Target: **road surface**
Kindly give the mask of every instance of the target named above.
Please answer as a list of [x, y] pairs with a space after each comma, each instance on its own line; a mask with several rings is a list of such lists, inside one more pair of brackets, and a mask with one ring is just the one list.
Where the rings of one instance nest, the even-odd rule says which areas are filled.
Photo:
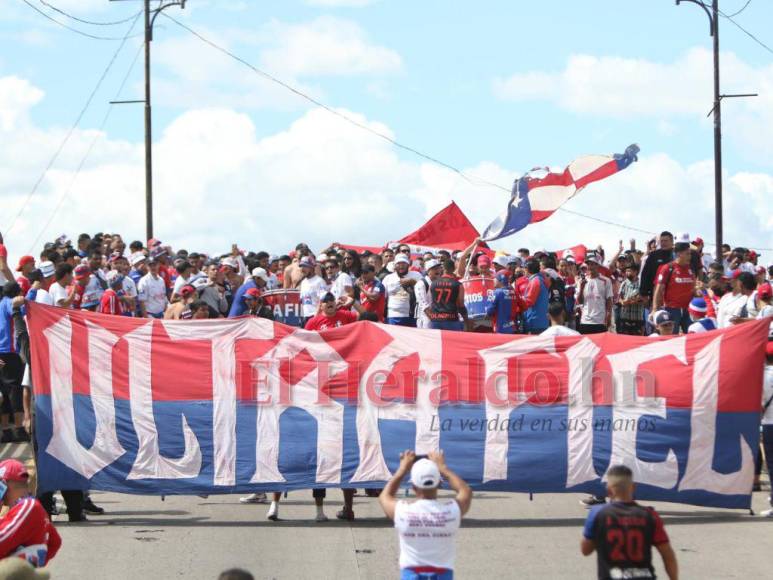
[[[395, 532], [381, 514], [376, 498], [355, 497], [356, 522], [315, 523], [311, 491], [291, 493], [282, 505], [280, 523], [265, 520], [266, 505], [239, 505], [238, 496], [184, 497], [151, 497], [96, 493], [92, 497], [109, 512], [103, 516], [92, 516], [89, 523], [68, 525], [65, 515], [54, 518], [64, 540], [62, 551], [49, 567], [55, 580], [216, 579], [220, 571], [235, 565], [250, 570], [256, 578], [326, 578], [347, 579], [396, 578], [398, 550]], [[595, 557], [583, 558], [579, 553], [579, 540], [586, 511], [578, 502], [580, 496], [573, 494], [537, 495], [531, 502], [527, 494], [477, 493], [459, 536], [456, 578], [595, 578]], [[773, 519], [752, 517], [741, 511], [709, 509], [676, 504], [652, 503], [660, 511], [677, 553], [683, 578], [731, 578], [768, 577], [773, 561], [770, 548], [773, 535]], [[341, 506], [341, 492], [332, 489], [326, 511], [330, 518]], [[767, 492], [754, 493], [754, 510], [766, 509]], [[661, 577], [662, 567], [656, 558]]]

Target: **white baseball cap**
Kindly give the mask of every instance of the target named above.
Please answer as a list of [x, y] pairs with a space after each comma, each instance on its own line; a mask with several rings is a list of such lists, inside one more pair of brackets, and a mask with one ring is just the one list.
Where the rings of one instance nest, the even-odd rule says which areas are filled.
[[411, 470], [411, 482], [414, 487], [418, 489], [433, 489], [439, 487], [441, 478], [439, 470], [435, 462], [423, 457], [414, 463]]
[[131, 255], [129, 260], [130, 264], [130, 265], [134, 266], [146, 260], [146, 256], [141, 252], [136, 252], [132, 254]]
[[55, 275], [55, 268], [54, 264], [50, 261], [44, 261], [40, 263], [38, 268], [44, 278], [48, 278]]
[[397, 263], [402, 263], [409, 264], [411, 263], [409, 257], [404, 254], [399, 254], [395, 257], [394, 261], [397, 265]]
[[260, 267], [257, 267], [253, 269], [251, 273], [252, 277], [257, 277], [263, 279], [267, 284], [269, 281], [269, 277], [265, 269], [264, 269]]
[[434, 259], [430, 259], [425, 262], [424, 266], [426, 271], [428, 271], [436, 267], [441, 266], [441, 262], [438, 260]]

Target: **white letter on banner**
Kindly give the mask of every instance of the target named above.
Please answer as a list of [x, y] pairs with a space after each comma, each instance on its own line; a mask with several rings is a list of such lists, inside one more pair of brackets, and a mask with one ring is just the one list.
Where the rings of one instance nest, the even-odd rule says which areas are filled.
[[[379, 419], [403, 420], [415, 422], [416, 431], [415, 452], [422, 455], [439, 449], [439, 431], [431, 428], [433, 415], [438, 412], [438, 407], [433, 404], [430, 397], [434, 387], [433, 379], [441, 369], [442, 359], [442, 344], [441, 333], [435, 330], [409, 329], [397, 326], [382, 326], [378, 328], [391, 335], [393, 340], [380, 351], [360, 378], [358, 393], [357, 427], [360, 462], [351, 482], [379, 481], [391, 479], [391, 474], [384, 459], [378, 425]], [[383, 406], [376, 405], [367, 391], [368, 382], [373, 383], [374, 378], [390, 372], [398, 361], [414, 354], [419, 355], [419, 366], [416, 384], [416, 403], [389, 403]]]
[[115, 402], [113, 394], [111, 349], [118, 340], [117, 336], [87, 321], [90, 392], [96, 423], [94, 442], [88, 450], [78, 442], [76, 434], [72, 377], [72, 356], [71, 347], [72, 327], [70, 317], [65, 316], [44, 331], [49, 346], [50, 384], [52, 412], [52, 437], [45, 451], [68, 467], [88, 479], [126, 453], [117, 438], [115, 414]]
[[236, 369], [235, 346], [237, 340], [249, 339], [256, 340], [270, 340], [274, 338], [274, 324], [268, 320], [251, 317], [235, 321], [216, 320], [203, 322], [177, 321], [163, 321], [164, 328], [172, 340], [183, 340], [212, 341], [212, 388], [213, 412], [214, 485], [231, 486], [236, 484], [236, 418], [237, 410], [236, 387]]
[[[666, 460], [661, 462], [641, 461], [636, 454], [637, 442], [637, 431], [639, 419], [645, 415], [653, 415], [663, 418], [667, 415], [665, 398], [638, 396], [636, 378], [639, 366], [646, 362], [666, 357], [673, 356], [686, 366], [686, 337], [677, 338], [655, 342], [636, 348], [607, 356], [613, 376], [614, 392], [612, 427], [617, 422], [625, 427], [617, 431], [612, 429], [612, 449], [610, 465], [623, 464], [631, 468], [636, 482], [668, 489], [675, 487], [679, 477], [677, 459], [672, 449], [669, 449]], [[630, 424], [634, 425], [633, 429], [626, 428]]]
[[568, 409], [568, 425], [587, 425], [587, 428], [567, 428], [567, 488], [597, 479], [593, 464], [592, 452], [593, 448], [593, 408], [592, 378], [594, 363], [601, 349], [593, 341], [584, 338], [565, 352], [569, 362]]
[[754, 460], [752, 450], [743, 436], [739, 436], [742, 462], [740, 471], [726, 474], [715, 471], [712, 466], [716, 439], [716, 424], [718, 400], [721, 336], [712, 341], [697, 354], [693, 371], [693, 396], [691, 416], [691, 438], [685, 474], [679, 485], [679, 490], [702, 490], [722, 494], [748, 494], [752, 486], [754, 474]]
[[297, 330], [280, 341], [272, 350], [254, 361], [260, 372], [266, 372], [266, 395], [272, 402], [258, 405], [257, 418], [256, 470], [250, 483], [269, 483], [286, 481], [280, 472], [278, 466], [280, 438], [279, 427], [280, 416], [286, 409], [293, 407], [305, 410], [316, 419], [318, 433], [316, 483], [340, 483], [343, 457], [343, 421], [344, 409], [341, 404], [331, 399], [327, 404], [319, 404], [319, 392], [326, 377], [320, 381], [319, 369], [315, 368], [290, 389], [291, 405], [280, 404], [281, 385], [280, 366], [282, 359], [291, 359], [305, 350], [318, 363], [328, 364], [327, 377], [348, 369], [348, 364], [318, 333], [301, 330]]
[[[484, 362], [484, 384], [488, 390], [488, 380], [496, 380], [495, 373], [501, 374], [506, 373], [509, 359], [537, 351], [546, 351], [558, 358], [555, 352], [555, 341], [553, 336], [537, 336], [516, 339], [498, 346], [483, 350], [479, 353]], [[507, 455], [509, 447], [509, 430], [493, 429], [486, 428], [484, 460], [483, 482], [507, 479], [508, 463]], [[520, 400], [500, 405], [490, 401], [490, 397], [486, 396], [486, 414], [487, 426], [491, 420], [499, 424], [508, 419], [511, 411], [526, 401]], [[505, 389], [503, 393], [498, 392], [498, 380], [493, 387], [497, 390], [498, 397], [502, 400], [508, 400], [507, 381], [505, 381]]]
[[201, 472], [202, 456], [198, 440], [189, 425], [185, 416], [181, 416], [185, 447], [183, 455], [176, 460], [160, 456], [158, 433], [154, 417], [151, 378], [151, 357], [153, 320], [124, 336], [128, 344], [129, 382], [130, 404], [132, 419], [139, 443], [136, 459], [126, 479], [178, 479], [195, 477]]

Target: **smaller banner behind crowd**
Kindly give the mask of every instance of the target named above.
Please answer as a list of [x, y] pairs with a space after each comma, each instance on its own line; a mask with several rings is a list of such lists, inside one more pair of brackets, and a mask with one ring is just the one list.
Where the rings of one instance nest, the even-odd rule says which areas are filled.
[[321, 487], [381, 488], [398, 464], [400, 451], [411, 448], [420, 454], [442, 447], [450, 466], [477, 489], [529, 492], [601, 492], [603, 475], [610, 464], [624, 463], [634, 470], [639, 498], [733, 508], [749, 507], [759, 432], [762, 378], [768, 321], [752, 322], [726, 330], [662, 339], [612, 335], [565, 337], [520, 337], [413, 329], [364, 322], [316, 333], [257, 318], [186, 321], [149, 320], [96, 314], [32, 304], [28, 313], [32, 348], [40, 490], [93, 489], [142, 494], [185, 494], [275, 491]]

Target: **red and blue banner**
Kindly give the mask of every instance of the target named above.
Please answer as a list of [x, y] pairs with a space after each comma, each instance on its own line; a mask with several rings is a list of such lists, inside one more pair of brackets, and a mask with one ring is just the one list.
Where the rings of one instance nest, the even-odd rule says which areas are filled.
[[636, 144], [629, 145], [623, 154], [607, 155], [587, 155], [574, 160], [560, 173], [547, 172], [543, 177], [535, 177], [530, 174], [542, 169], [538, 167], [515, 181], [506, 211], [491, 222], [482, 235], [482, 240], [491, 241], [509, 236], [531, 224], [547, 219], [561, 206], [589, 184], [606, 178], [626, 168], [636, 161], [640, 149]]
[[36, 410], [39, 489], [92, 489], [141, 494], [192, 494], [290, 490], [317, 487], [381, 488], [398, 465], [400, 451], [410, 448], [421, 454], [442, 447], [450, 465], [476, 489], [524, 492], [603, 492], [603, 476], [610, 464], [625, 463], [635, 472], [638, 498], [731, 508], [749, 508], [759, 434], [762, 380], [768, 321], [752, 322], [726, 330], [659, 339], [608, 334], [576, 337], [512, 336], [415, 329], [362, 322], [317, 333], [254, 317], [195, 321], [133, 319], [31, 304], [29, 314]]

